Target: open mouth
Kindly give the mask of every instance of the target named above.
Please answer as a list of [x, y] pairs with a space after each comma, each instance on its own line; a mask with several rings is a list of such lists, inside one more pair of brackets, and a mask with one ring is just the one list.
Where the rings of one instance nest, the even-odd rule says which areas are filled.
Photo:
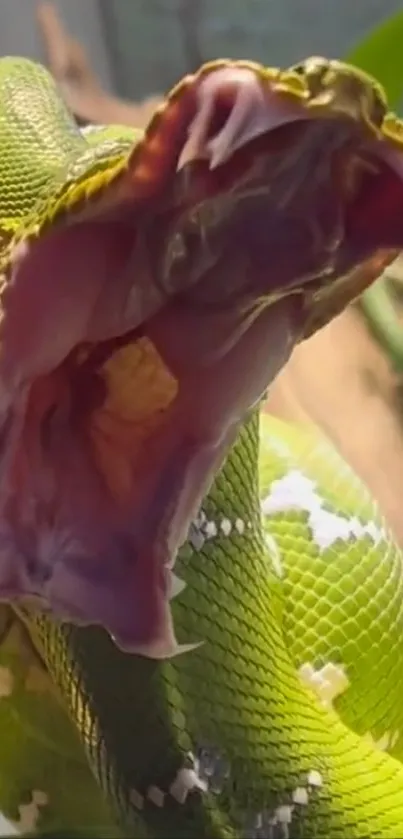
[[330, 319], [377, 276], [403, 245], [403, 161], [397, 123], [388, 134], [381, 131], [382, 118], [373, 90], [362, 81], [361, 99], [333, 86], [334, 97], [321, 101], [295, 73], [264, 73], [261, 68], [235, 62], [213, 65], [175, 90], [138, 149], [128, 159], [117, 180], [87, 204], [17, 245], [6, 268], [1, 300], [0, 409], [1, 413], [0, 596], [9, 600], [26, 599], [66, 621], [102, 624], [123, 648], [158, 658], [178, 653], [169, 603], [181, 586], [172, 571], [177, 552], [244, 418], [288, 359], [295, 344]]

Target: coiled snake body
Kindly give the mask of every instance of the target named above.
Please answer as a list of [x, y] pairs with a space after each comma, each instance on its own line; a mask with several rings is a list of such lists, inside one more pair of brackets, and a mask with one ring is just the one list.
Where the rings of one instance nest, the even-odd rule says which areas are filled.
[[[1, 375], [3, 477], [1, 594], [16, 608], [60, 693], [71, 718], [56, 773], [70, 751], [74, 758], [64, 783], [74, 785], [74, 770], [88, 793], [87, 805], [70, 803], [64, 822], [53, 797], [31, 799], [41, 810], [37, 831], [77, 828], [79, 835], [120, 830], [132, 836], [299, 837], [394, 837], [403, 831], [403, 724], [400, 697], [403, 650], [402, 557], [375, 506], [351, 471], [320, 437], [259, 414], [258, 400], [296, 342], [320, 327], [366, 287], [402, 247], [401, 130], [374, 82], [346, 66], [317, 59], [283, 73], [244, 63], [218, 62], [177, 86], [143, 138], [121, 127], [79, 133], [44, 69], [20, 59], [2, 59], [0, 66], [0, 174], [2, 346]], [[192, 522], [169, 582], [175, 631], [179, 643], [196, 647], [165, 661], [158, 609], [145, 586], [140, 599], [125, 561], [129, 530], [122, 512], [128, 491], [126, 464], [135, 448], [135, 477], [142, 490], [129, 509], [136, 520], [136, 562], [141, 564], [150, 531], [164, 545], [166, 490], [147, 481], [153, 469], [170, 477], [177, 510], [183, 506]], [[187, 472], [164, 466], [168, 444], [178, 433], [193, 452], [219, 452], [208, 464], [209, 481], [227, 456], [197, 516], [197, 505], [210, 483], [201, 481], [197, 498], [181, 495]], [[263, 308], [276, 312], [262, 334], [275, 335], [267, 372], [258, 370], [260, 341], [235, 349], [265, 316]], [[90, 452], [107, 487], [108, 507], [86, 463]], [[189, 369], [181, 367], [173, 352], [179, 333], [189, 353]], [[121, 646], [156, 654], [157, 659], [121, 651], [105, 629], [75, 623], [103, 623]], [[99, 273], [101, 289], [88, 303], [94, 271]], [[131, 279], [124, 307], [117, 293], [125, 278]], [[116, 393], [134, 394], [134, 415]], [[17, 716], [22, 712], [12, 694], [2, 699]], [[165, 367], [178, 371], [179, 398], [172, 380]], [[174, 425], [160, 426], [175, 404]], [[82, 745], [97, 787], [79, 756]], [[89, 555], [75, 555], [80, 538]], [[100, 549], [92, 566], [88, 546]], [[55, 732], [46, 748], [58, 751]], [[152, 355], [150, 344], [157, 348], [166, 365]], [[215, 368], [221, 366], [222, 378], [215, 387]], [[129, 241], [127, 262], [118, 262]], [[118, 247], [107, 237], [118, 230]], [[186, 446], [172, 450], [185, 459]]]

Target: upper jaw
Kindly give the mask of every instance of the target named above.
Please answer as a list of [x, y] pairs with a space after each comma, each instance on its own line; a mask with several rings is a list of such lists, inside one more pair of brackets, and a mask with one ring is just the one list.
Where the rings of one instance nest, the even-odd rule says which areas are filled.
[[[226, 162], [234, 153], [254, 139], [287, 124], [301, 120], [328, 119], [345, 120], [356, 123], [369, 138], [380, 138], [383, 119], [386, 109], [384, 100], [372, 79], [339, 62], [322, 59], [310, 59], [300, 66], [298, 74], [295, 70], [265, 70], [257, 65], [244, 62], [228, 62], [226, 66], [213, 68], [208, 65], [196, 78], [193, 91], [194, 101], [193, 109], [194, 113], [187, 130], [187, 138], [179, 155], [177, 166], [178, 171], [190, 161], [200, 158], [208, 159], [211, 171]], [[229, 111], [227, 117], [214, 129], [218, 108]], [[321, 81], [316, 70], [321, 67]], [[315, 85], [313, 79], [316, 68]]]
[[[59, 555], [45, 593], [55, 612], [70, 620], [103, 623], [122, 647], [158, 657], [177, 651], [167, 599], [173, 588], [167, 570], [185, 536], [188, 526], [225, 455], [242, 420], [286, 362], [293, 347], [303, 334], [299, 308], [295, 285], [287, 286], [274, 258], [275, 236], [270, 243], [264, 227], [261, 242], [265, 248], [264, 280], [273, 284], [273, 298], [254, 310], [251, 319], [237, 318], [237, 297], [234, 293], [227, 321], [216, 318], [214, 305], [205, 316], [196, 302], [193, 308], [194, 320], [176, 317], [185, 307], [175, 308], [174, 294], [150, 316], [136, 310], [145, 333], [179, 387], [166, 410], [166, 420], [146, 443], [153, 452], [160, 444], [159, 455], [151, 465], [144, 457], [140, 465], [133, 454], [133, 473], [137, 481], [135, 501], [127, 504], [128, 517], [124, 522], [126, 540], [119, 545], [108, 517], [111, 508], [100, 508], [105, 515], [94, 514], [95, 527], [86, 522], [84, 504], [78, 506], [74, 486], [66, 504], [71, 530], [77, 535], [77, 520], [84, 521], [81, 535], [91, 556], [79, 554], [74, 565], [68, 556]], [[379, 138], [360, 117], [361, 110], [347, 116], [338, 99], [325, 104], [311, 101], [306, 85], [294, 74], [274, 72], [265, 76], [245, 64], [231, 64], [199, 75], [189, 94], [192, 104], [188, 133], [177, 152], [169, 181], [184, 174], [181, 170], [201, 156], [208, 161], [212, 175], [256, 139], [291, 123], [330, 118], [358, 129], [381, 157], [385, 152], [391, 166], [401, 175], [401, 158], [398, 143], [391, 137]], [[237, 267], [237, 248], [243, 246], [239, 236], [213, 278], [218, 287]], [[54, 473], [56, 490], [64, 493], [72, 470], [72, 461], [77, 455], [77, 441], [71, 440], [71, 456], [66, 470]], [[105, 281], [106, 303], [101, 333], [105, 330], [112, 296], [118, 284]], [[143, 628], [135, 614], [150, 603]], [[303, 202], [298, 209], [298, 221], [305, 225], [305, 219]], [[80, 283], [79, 311], [83, 311], [82, 289], [89, 284]], [[296, 247], [295, 257], [298, 269], [301, 263], [302, 251]], [[145, 582], [152, 593], [153, 602], [146, 601]], [[273, 218], [279, 216], [277, 202], [272, 203]], [[129, 380], [127, 389], [135, 393], [136, 383]], [[54, 314], [57, 301], [44, 308]], [[63, 265], [72, 251], [65, 247]], [[98, 282], [102, 265], [93, 274]], [[130, 587], [127, 576], [127, 562], [130, 568]], [[175, 498], [167, 500], [175, 486]], [[111, 563], [111, 546], [116, 553]]]
[[[218, 217], [226, 202], [234, 207], [242, 201], [242, 183], [230, 178], [218, 203], [202, 196], [194, 208], [191, 202], [191, 176], [193, 164], [204, 160], [206, 182], [211, 178], [211, 184], [223, 183], [220, 170], [231, 169], [232, 161], [245, 149], [244, 161], [256, 140], [268, 138], [267, 160], [270, 161], [270, 142], [277, 129], [286, 129], [285, 138], [292, 136], [293, 126], [306, 125], [307, 148], [297, 141], [293, 152], [284, 151], [279, 166], [288, 180], [288, 196], [291, 212], [295, 209], [299, 179], [305, 191], [301, 171], [310, 190], [314, 181], [318, 185], [327, 178], [330, 186], [327, 205], [336, 214], [338, 205], [341, 219], [340, 234], [333, 247], [334, 253], [321, 277], [298, 278], [289, 286], [281, 287], [281, 276], [274, 277], [279, 287], [273, 290], [272, 301], [305, 284], [311, 307], [325, 310], [332, 295], [331, 286], [336, 285], [343, 273], [347, 274], [342, 295], [336, 289], [335, 297], [343, 307], [365, 289], [362, 272], [355, 288], [350, 271], [355, 268], [354, 261], [365, 260], [377, 249], [384, 251], [380, 262], [385, 264], [403, 247], [402, 202], [402, 189], [393, 207], [388, 199], [389, 189], [385, 176], [386, 169], [396, 176], [396, 182], [403, 185], [403, 125], [387, 111], [385, 98], [380, 88], [370, 77], [340, 62], [314, 58], [304, 62], [298, 70], [268, 70], [246, 62], [227, 62], [225, 66], [206, 66], [194, 79], [188, 95], [186, 130], [183, 129], [181, 148], [176, 159], [176, 181], [185, 169], [184, 193], [190, 184], [189, 216], [199, 219], [200, 236], [208, 240], [211, 254], [212, 230], [225, 228]], [[372, 213], [371, 226], [365, 233], [373, 242], [367, 242], [367, 249], [351, 235], [351, 220], [355, 225], [355, 206], [361, 210], [367, 188], [361, 176], [372, 169], [371, 194], [367, 203], [368, 214]], [[269, 197], [276, 189], [270, 168], [261, 185]], [[341, 166], [331, 184], [332, 156], [341, 158]], [[370, 273], [369, 283], [381, 268], [375, 258]], [[203, 277], [195, 287], [195, 297], [203, 294]], [[303, 221], [304, 192], [298, 210]], [[321, 175], [317, 176], [321, 157], [324, 163]], [[280, 211], [282, 195], [274, 197]], [[307, 321], [315, 322], [308, 312]], [[378, 212], [384, 200], [384, 212]], [[260, 153], [264, 156], [264, 146], [260, 146]], [[324, 237], [319, 229], [319, 242]]]

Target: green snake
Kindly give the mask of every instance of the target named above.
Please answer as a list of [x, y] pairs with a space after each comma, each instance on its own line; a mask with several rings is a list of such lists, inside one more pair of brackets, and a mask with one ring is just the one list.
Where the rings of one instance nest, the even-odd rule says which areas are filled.
[[[47, 768], [33, 767], [56, 790], [48, 799], [34, 787], [40, 833], [77, 835], [182, 836], [275, 839], [302, 837], [394, 837], [403, 832], [403, 713], [401, 706], [403, 639], [402, 556], [364, 487], [321, 435], [285, 425], [261, 412], [263, 395], [297, 342], [310, 336], [359, 295], [403, 247], [403, 125], [390, 113], [377, 82], [345, 64], [314, 58], [286, 71], [232, 60], [213, 62], [185, 79], [168, 95], [144, 134], [118, 126], [79, 131], [46, 69], [25, 59], [0, 59], [0, 250], [2, 471], [0, 593], [23, 622], [58, 691], [34, 736], [47, 741]], [[4, 737], [25, 708], [2, 688], [0, 721]], [[15, 784], [8, 768], [0, 769], [0, 805], [9, 817], [6, 792]], [[27, 779], [33, 768], [13, 763], [11, 742], [8, 762]], [[67, 766], [57, 809], [56, 779], [62, 778]], [[169, 564], [178, 549], [173, 576]]]

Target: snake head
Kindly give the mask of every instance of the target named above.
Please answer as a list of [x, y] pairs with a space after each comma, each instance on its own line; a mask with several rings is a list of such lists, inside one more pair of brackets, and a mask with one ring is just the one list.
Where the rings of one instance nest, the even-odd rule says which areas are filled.
[[178, 652], [168, 600], [175, 590], [172, 569], [177, 552], [242, 422], [289, 357], [295, 344], [322, 326], [370, 283], [403, 246], [402, 125], [387, 113], [383, 92], [370, 78], [344, 64], [312, 58], [298, 67], [282, 71], [246, 62], [213, 62], [179, 83], [158, 110], [141, 140], [125, 153], [108, 137], [95, 148], [85, 143], [23, 222], [2, 259], [0, 389], [2, 462], [0, 594], [13, 601], [23, 597], [67, 621], [103, 624], [123, 648], [160, 658]]

